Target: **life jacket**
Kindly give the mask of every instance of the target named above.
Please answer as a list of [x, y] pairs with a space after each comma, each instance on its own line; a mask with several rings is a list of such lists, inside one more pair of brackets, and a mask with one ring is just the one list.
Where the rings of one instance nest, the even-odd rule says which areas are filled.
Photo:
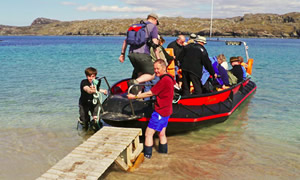
[[[167, 72], [170, 74], [174, 77], [175, 77], [176, 73], [175, 74], [176, 69], [175, 66], [175, 62], [173, 59], [169, 64], [167, 68]], [[174, 56], [174, 52], [173, 48], [167, 48], [165, 49], [167, 53], [171, 56]]]

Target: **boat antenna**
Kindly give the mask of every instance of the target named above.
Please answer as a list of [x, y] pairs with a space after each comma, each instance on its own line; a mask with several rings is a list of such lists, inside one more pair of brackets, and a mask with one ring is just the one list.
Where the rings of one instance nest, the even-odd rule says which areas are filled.
[[212, 0], [211, 9], [211, 16], [210, 29], [210, 38], [211, 40], [212, 32], [212, 27], [213, 13], [213, 0]]

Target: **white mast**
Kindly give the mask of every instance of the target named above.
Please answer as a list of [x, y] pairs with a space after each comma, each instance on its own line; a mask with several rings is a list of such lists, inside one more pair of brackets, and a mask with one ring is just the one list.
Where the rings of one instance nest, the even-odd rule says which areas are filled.
[[211, 11], [211, 17], [210, 30], [210, 38], [211, 40], [212, 32], [212, 26], [213, 12], [213, 0], [212, 0]]

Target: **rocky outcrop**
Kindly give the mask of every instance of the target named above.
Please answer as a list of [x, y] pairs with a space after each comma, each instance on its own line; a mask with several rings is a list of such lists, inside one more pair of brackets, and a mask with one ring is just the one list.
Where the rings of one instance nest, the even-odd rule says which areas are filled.
[[42, 25], [54, 23], [59, 22], [61, 21], [51, 19], [43, 18], [38, 18], [36, 19], [32, 22], [31, 26], [38, 25]]
[[[272, 14], [245, 14], [244, 16], [222, 19], [213, 19], [213, 26], [212, 35], [215, 37], [272, 37], [295, 38], [300, 38], [300, 12], [294, 12], [282, 15]], [[96, 36], [98, 35], [102, 36], [109, 35], [125, 35], [127, 29], [131, 24], [139, 22], [142, 19], [106, 19], [65, 22], [43, 18], [38, 18], [29, 26], [24, 27], [2, 26], [0, 24], [0, 35], [92, 35]], [[189, 35], [189, 34], [194, 33], [209, 37], [210, 31], [210, 19], [196, 18], [170, 17], [160, 17], [160, 25], [158, 26], [160, 34], [175, 36], [179, 34]]]

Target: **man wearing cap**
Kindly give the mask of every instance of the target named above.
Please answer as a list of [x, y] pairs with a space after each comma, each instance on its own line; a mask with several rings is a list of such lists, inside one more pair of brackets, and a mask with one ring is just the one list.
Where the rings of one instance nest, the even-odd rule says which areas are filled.
[[213, 76], [217, 79], [217, 74], [215, 74], [215, 73], [210, 60], [209, 59], [208, 54], [205, 48], [204, 49], [204, 44], [206, 44], [206, 38], [198, 35], [195, 40], [195, 43], [192, 43], [184, 47], [183, 52], [178, 59], [182, 62], [181, 66], [183, 75], [183, 86], [182, 84], [183, 95], [186, 96], [190, 95], [190, 82], [194, 83], [193, 84], [194, 90], [194, 95], [202, 94], [202, 85], [201, 81], [203, 66], [207, 69], [211, 76]]
[[[155, 76], [154, 74], [153, 63], [150, 54], [150, 47], [148, 43], [146, 43], [140, 47], [138, 47], [130, 46], [129, 52], [128, 56], [134, 68], [133, 72], [132, 77], [135, 80], [130, 81], [129, 85], [141, 83], [152, 80]], [[147, 21], [144, 22], [147, 24], [146, 31], [146, 39], [151, 39], [154, 45], [158, 45], [159, 44], [158, 37], [158, 30], [157, 25], [159, 24], [158, 20], [158, 16], [154, 13], [148, 14]], [[125, 59], [125, 54], [127, 46], [127, 44], [126, 39], [125, 39], [122, 46], [121, 54], [119, 58], [119, 62], [123, 63]], [[160, 58], [158, 52], [155, 48], [155, 54], [158, 60]]]
[[188, 41], [187, 44], [194, 43], [195, 43], [196, 35], [197, 34], [192, 33], [190, 36]]

